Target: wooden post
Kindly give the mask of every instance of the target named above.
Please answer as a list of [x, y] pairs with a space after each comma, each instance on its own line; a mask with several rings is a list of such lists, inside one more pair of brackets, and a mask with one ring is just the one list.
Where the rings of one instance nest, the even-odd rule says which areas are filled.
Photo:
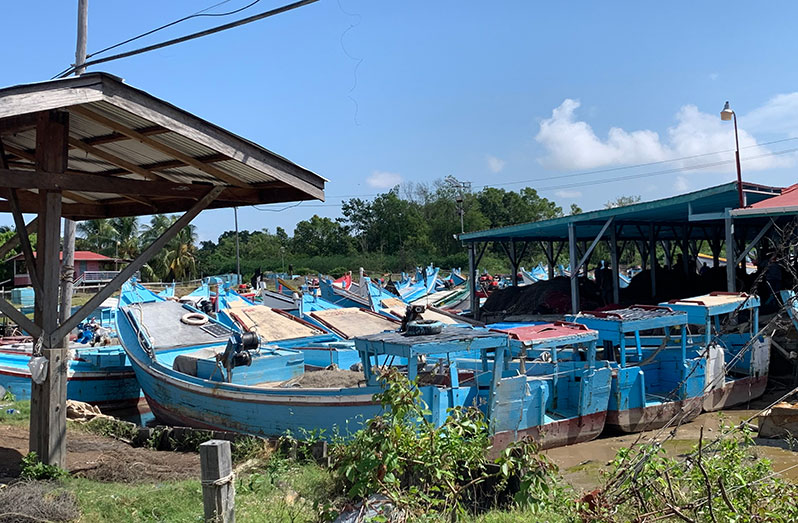
[[727, 292], [735, 292], [736, 276], [735, 250], [734, 241], [734, 224], [730, 213], [731, 209], [726, 209], [724, 222], [725, 228], [726, 265], [727, 279]]
[[617, 237], [617, 229], [614, 223], [612, 223], [610, 231], [610, 240], [611, 270], [613, 281], [613, 303], [617, 304], [620, 302], [619, 295], [620, 280], [619, 257]]
[[656, 275], [658, 263], [656, 252], [656, 235], [654, 227], [655, 227], [654, 223], [652, 222], [649, 229], [649, 246], [650, 268], [650, 277], [652, 298], [656, 297], [657, 293], [656, 279]]
[[[48, 360], [48, 367], [44, 382], [39, 385], [32, 383], [29, 447], [31, 451], [36, 452], [42, 462], [64, 467], [66, 454], [66, 380], [67, 350], [62, 340], [52, 340], [50, 335], [58, 328], [59, 260], [60, 245], [61, 191], [39, 191], [40, 204], [38, 226], [36, 265], [42, 289], [35, 297], [35, 323], [43, 330], [40, 340], [43, 356]], [[68, 113], [52, 111], [39, 112], [36, 135], [36, 168], [47, 173], [64, 173], [67, 165]]]
[[216, 523], [235, 523], [235, 493], [230, 442], [222, 440], [211, 440], [199, 445], [201, 469], [203, 501], [205, 521]]

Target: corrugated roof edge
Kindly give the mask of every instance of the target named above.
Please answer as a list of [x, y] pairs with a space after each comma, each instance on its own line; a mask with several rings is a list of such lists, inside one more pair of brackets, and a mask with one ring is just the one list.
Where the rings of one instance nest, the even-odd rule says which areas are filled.
[[[204, 144], [216, 150], [222, 145], [238, 150], [242, 144], [251, 151], [240, 151], [241, 155], [230, 156], [257, 169], [258, 157], [253, 157], [253, 153], [260, 153], [260, 161], [298, 180], [280, 180], [290, 184], [304, 186], [299, 188], [319, 200], [324, 201], [323, 189], [327, 179], [255, 143], [126, 83], [117, 76], [102, 72], [93, 72], [76, 77], [18, 85], [0, 89], [0, 118], [45, 110], [61, 108], [102, 100], [139, 115], [142, 108], [150, 108], [159, 113], [170, 112], [175, 113], [172, 117], [164, 115], [165, 121], [156, 122], [183, 136], [185, 132], [180, 126], [196, 128], [205, 127], [204, 134], [217, 144]], [[22, 110], [14, 101], [20, 96], [45, 91], [55, 91], [59, 92], [50, 99], [37, 100], [37, 104]], [[189, 121], [181, 122], [175, 116], [181, 116]], [[234, 146], [229, 143], [230, 139], [240, 142]], [[97, 93], [84, 92], [87, 88]]]
[[[734, 181], [680, 195], [608, 209], [603, 209], [535, 222], [530, 222], [462, 234], [458, 235], [458, 239], [464, 242], [489, 239], [491, 237], [499, 237], [512, 234], [522, 229], [562, 225], [572, 223], [587, 222], [595, 220], [605, 220], [612, 216], [620, 216], [670, 203], [675, 204], [685, 203], [705, 197], [735, 189], [738, 182]], [[744, 190], [751, 190], [756, 192], [763, 191], [780, 190], [780, 188], [766, 186], [758, 184], [743, 182]]]

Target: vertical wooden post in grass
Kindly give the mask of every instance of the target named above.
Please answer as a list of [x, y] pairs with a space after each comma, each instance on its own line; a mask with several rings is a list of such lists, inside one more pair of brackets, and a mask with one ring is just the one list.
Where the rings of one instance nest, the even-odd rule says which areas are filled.
[[201, 464], [202, 490], [205, 521], [216, 523], [235, 523], [234, 507], [235, 503], [235, 497], [234, 480], [232, 468], [231, 445], [229, 441], [211, 440], [200, 445], [199, 449]]

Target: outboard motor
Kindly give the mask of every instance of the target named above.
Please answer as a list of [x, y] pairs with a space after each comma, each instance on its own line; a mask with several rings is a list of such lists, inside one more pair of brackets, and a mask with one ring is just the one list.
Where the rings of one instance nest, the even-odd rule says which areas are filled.
[[256, 349], [260, 346], [260, 338], [255, 332], [246, 332], [244, 333], [236, 333], [230, 336], [225, 350], [221, 357], [217, 356], [224, 366], [227, 372], [227, 382], [231, 382], [232, 378], [232, 369], [239, 366], [249, 366], [252, 362], [252, 356], [248, 351]]

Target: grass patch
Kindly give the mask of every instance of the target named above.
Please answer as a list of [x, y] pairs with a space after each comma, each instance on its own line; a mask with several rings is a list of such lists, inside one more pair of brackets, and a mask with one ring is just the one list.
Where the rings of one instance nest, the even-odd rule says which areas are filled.
[[[30, 413], [30, 400], [12, 400], [8, 400], [0, 401], [0, 423], [8, 425], [26, 425], [29, 423]], [[14, 412], [11, 413], [7, 412], [10, 410]]]
[[[236, 479], [236, 520], [243, 522], [272, 522], [289, 521], [298, 523], [318, 521], [320, 510], [334, 495], [334, 486], [332, 478], [328, 471], [314, 464], [303, 464], [278, 458], [272, 458], [254, 472]], [[81, 511], [81, 521], [131, 523], [159, 521], [182, 522], [194, 522], [203, 520], [202, 495], [200, 481], [191, 480], [153, 484], [133, 484], [105, 483], [79, 478], [70, 478], [64, 482], [67, 490], [74, 493]]]

